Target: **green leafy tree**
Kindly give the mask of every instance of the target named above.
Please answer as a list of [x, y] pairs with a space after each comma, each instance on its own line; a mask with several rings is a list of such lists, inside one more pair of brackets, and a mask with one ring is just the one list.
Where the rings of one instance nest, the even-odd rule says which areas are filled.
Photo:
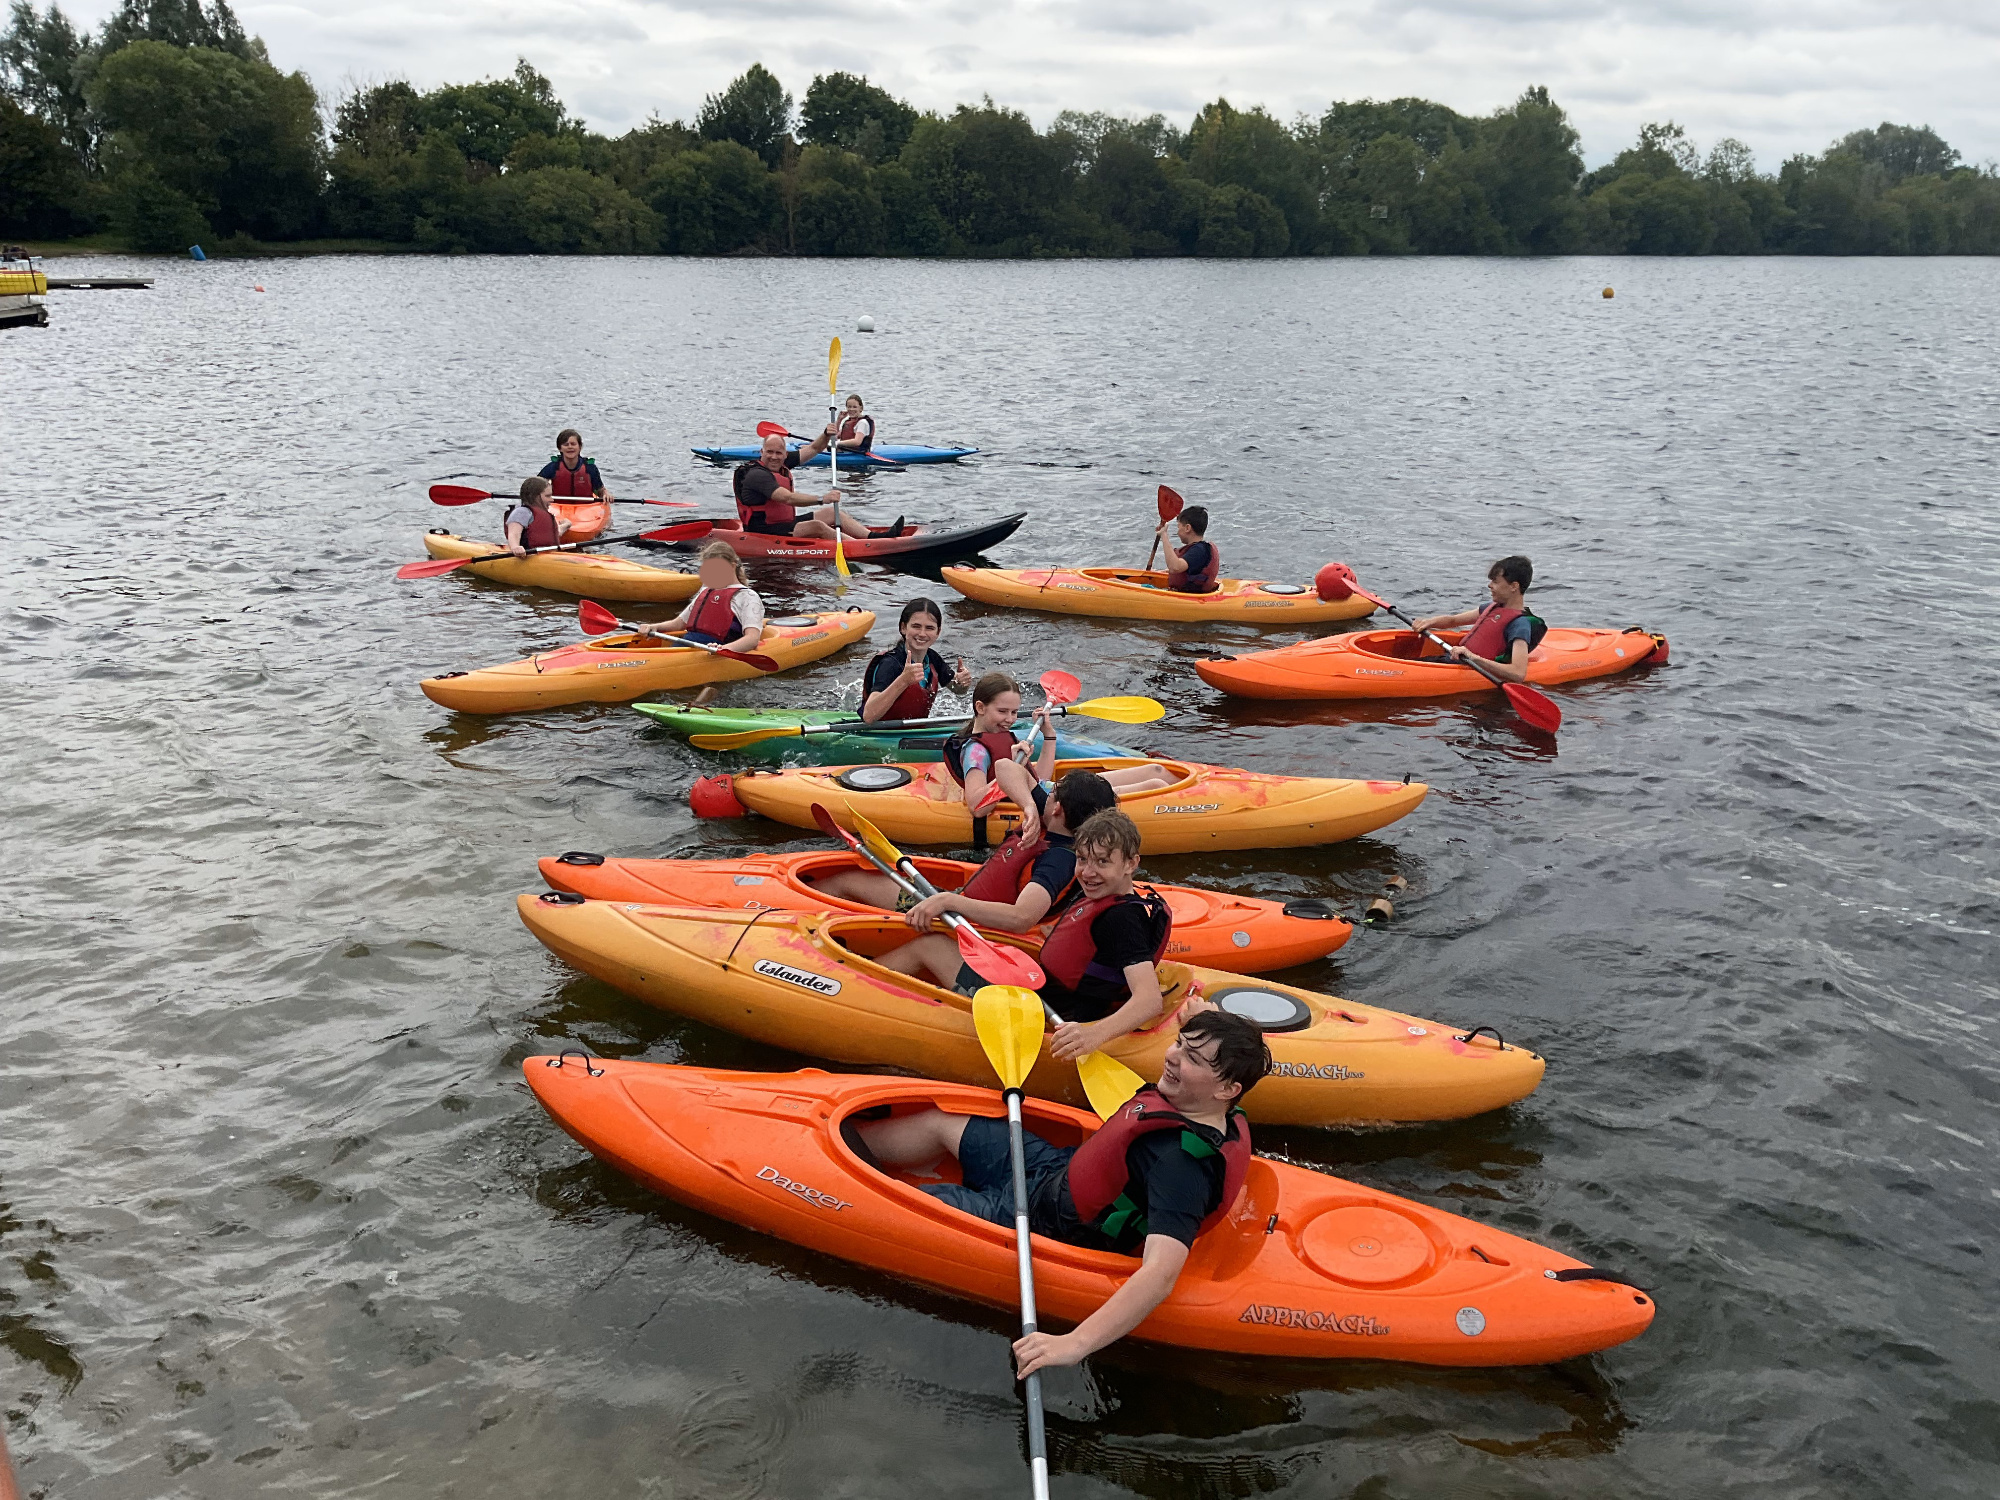
[[734, 142], [756, 153], [769, 168], [781, 165], [789, 138], [793, 100], [774, 75], [756, 62], [719, 94], [707, 96], [696, 120], [697, 133], [708, 142]]
[[522, 139], [535, 135], [555, 137], [565, 129], [565, 110], [550, 81], [521, 58], [511, 78], [444, 87], [422, 97], [416, 123], [422, 130], [442, 132], [469, 162], [498, 171]]
[[1295, 134], [1260, 108], [1237, 110], [1224, 98], [1204, 107], [1188, 130], [1183, 149], [1191, 176], [1215, 186], [1234, 185], [1277, 207], [1287, 224], [1287, 242], [1303, 253], [1312, 250], [1320, 241], [1319, 200], [1310, 156]]
[[844, 149], [871, 165], [899, 156], [915, 127], [919, 112], [879, 87], [868, 83], [867, 77], [838, 72], [817, 76], [806, 93], [801, 110], [802, 136], [807, 144]]
[[712, 141], [693, 151], [667, 158], [649, 176], [642, 196], [659, 218], [659, 245], [668, 254], [711, 255], [780, 248], [783, 223], [778, 181], [752, 149], [733, 141]]
[[188, 193], [164, 181], [150, 162], [140, 161], [126, 165], [114, 178], [109, 195], [111, 228], [136, 250], [166, 253], [181, 250], [211, 237], [209, 223]]
[[93, 49], [100, 61], [137, 41], [154, 41], [178, 48], [198, 48], [226, 52], [247, 60], [268, 61], [262, 40], [247, 36], [226, 0], [214, 0], [207, 8], [198, 0], [126, 0], [105, 24]]
[[1857, 131], [1843, 138], [1833, 149], [1849, 154], [1883, 169], [1892, 183], [1899, 183], [1912, 176], [1927, 175], [1941, 176], [1951, 171], [1959, 162], [1959, 153], [1928, 127], [1914, 127], [1884, 122], [1871, 131]]
[[1508, 251], [1540, 254], [1565, 253], [1581, 242], [1583, 218], [1575, 190], [1583, 170], [1578, 134], [1543, 86], [1526, 90], [1514, 104], [1481, 122], [1475, 156], [1479, 184], [1492, 217], [1504, 228]]
[[27, 0], [13, 0], [8, 30], [0, 38], [0, 91], [15, 100], [26, 111], [56, 129], [75, 159], [86, 169], [94, 168], [97, 158], [98, 130], [84, 94], [88, 33], [79, 34], [61, 10], [53, 3], [40, 15]]
[[58, 128], [20, 108], [12, 99], [0, 95], [0, 235], [26, 237], [67, 235], [81, 226], [75, 207], [82, 187], [80, 167]]

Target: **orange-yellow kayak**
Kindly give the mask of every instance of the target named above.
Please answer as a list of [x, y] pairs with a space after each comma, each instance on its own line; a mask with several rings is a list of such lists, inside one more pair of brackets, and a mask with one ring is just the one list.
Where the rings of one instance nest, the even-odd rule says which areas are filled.
[[970, 599], [997, 605], [1112, 618], [1246, 624], [1278, 628], [1364, 618], [1374, 610], [1373, 602], [1357, 594], [1338, 600], [1321, 600], [1312, 585], [1223, 578], [1214, 593], [1194, 594], [1171, 590], [1168, 573], [1131, 569], [1004, 569], [945, 567], [941, 575], [950, 586]]
[[[703, 651], [622, 633], [563, 647], [514, 662], [426, 679], [419, 684], [426, 696], [445, 707], [469, 713], [497, 714], [587, 702], [625, 702], [651, 691], [741, 680], [764, 675], [757, 667]], [[782, 669], [815, 661], [866, 635], [876, 618], [871, 611], [854, 610], [770, 620], [755, 652], [775, 659]]]
[[[670, 571], [599, 552], [558, 552], [472, 565], [460, 570], [497, 583], [547, 589], [603, 601], [680, 603], [690, 599], [700, 586], [696, 574]], [[500, 550], [495, 544], [435, 529], [424, 536], [424, 545], [431, 558], [483, 557]]]
[[[1383, 630], [1336, 635], [1271, 650], [1197, 662], [1196, 670], [1205, 682], [1232, 695], [1268, 699], [1356, 699], [1445, 696], [1494, 690], [1491, 682], [1473, 668], [1440, 659], [1425, 661], [1417, 659], [1422, 642], [1413, 631]], [[1531, 685], [1548, 686], [1618, 673], [1668, 660], [1667, 638], [1634, 627], [1624, 630], [1552, 627], [1529, 658], [1527, 676]], [[1440, 633], [1448, 642], [1463, 639], [1463, 631]]]
[[[1179, 778], [1164, 790], [1121, 795], [1118, 806], [1138, 823], [1146, 854], [1317, 846], [1353, 838], [1390, 824], [1416, 808], [1428, 791], [1426, 784], [1272, 775], [1197, 763], [1155, 760]], [[911, 764], [858, 767], [801, 767], [772, 772], [744, 771], [733, 776], [733, 793], [745, 808], [799, 828], [816, 828], [812, 805], [821, 802], [837, 813], [849, 801], [893, 840], [959, 848], [976, 844], [973, 822], [960, 788], [941, 764]], [[1012, 803], [1004, 802], [984, 820], [987, 842], [997, 844], [1019, 821]], [[1103, 770], [1149, 764], [1141, 759], [1058, 760], [1055, 779], [1074, 769]]]
[[[1644, 1333], [1656, 1311], [1647, 1293], [1558, 1252], [1480, 1222], [1282, 1161], [1257, 1156], [1226, 1218], [1198, 1238], [1171, 1292], [1134, 1332], [1151, 1342], [1252, 1356], [1385, 1359], [1444, 1366], [1506, 1366], [1557, 1362], [1611, 1347]], [[1019, 1305], [1014, 1231], [959, 1211], [920, 1191], [919, 1184], [957, 1178], [956, 1163], [945, 1157], [918, 1173], [871, 1167], [852, 1147], [852, 1121], [933, 1107], [996, 1118], [1004, 1111], [994, 1089], [855, 1075], [747, 1073], [595, 1058], [572, 1052], [525, 1059], [523, 1076], [545, 1109], [587, 1151], [652, 1188], [698, 1210], [886, 1274], [1006, 1309]], [[1041, 1312], [1074, 1324], [1100, 1307], [1139, 1265], [1136, 1259], [1036, 1236], [1032, 1256]], [[1023, 1110], [1027, 1127], [1056, 1144], [1078, 1144], [1098, 1127], [1095, 1115], [1030, 1099]]]
[[[968, 998], [888, 969], [877, 959], [915, 935], [898, 916], [676, 907], [549, 894], [517, 898], [519, 916], [540, 941], [565, 962], [640, 1000], [767, 1044], [851, 1064], [892, 1068], [964, 1082], [992, 1081], [991, 1069], [974, 1028]], [[1457, 1119], [1503, 1107], [1532, 1093], [1545, 1071], [1540, 1056], [1492, 1036], [1272, 982], [1166, 961], [1158, 969], [1166, 1010], [1160, 1023], [1105, 1045], [1103, 1051], [1147, 1078], [1155, 1078], [1178, 1029], [1177, 1012], [1192, 991], [1265, 1027], [1277, 1070], [1250, 1094], [1246, 1106], [1253, 1121], [1319, 1126]], [[1024, 1087], [1039, 1096], [1085, 1104], [1075, 1067], [1043, 1051]], [[1036, 953], [1040, 939], [993, 933], [992, 941]]]
[[[552, 888], [602, 900], [747, 910], [782, 909], [873, 915], [878, 909], [829, 896], [815, 882], [840, 872], [873, 870], [873, 865], [847, 849], [698, 860], [619, 858], [578, 851], [540, 859], [540, 872]], [[1155, 886], [1171, 910], [1172, 931], [1164, 957], [1236, 973], [1261, 973], [1290, 967], [1322, 958], [1345, 944], [1353, 929], [1324, 902], [1312, 899], [1284, 903], [1178, 886]], [[959, 890], [979, 867], [967, 862], [921, 857], [913, 860], [924, 877], [941, 890]]]

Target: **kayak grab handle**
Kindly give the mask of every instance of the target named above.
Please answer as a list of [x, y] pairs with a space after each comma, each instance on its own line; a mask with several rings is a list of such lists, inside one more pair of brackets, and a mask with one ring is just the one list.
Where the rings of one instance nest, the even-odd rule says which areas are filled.
[[1479, 1025], [1462, 1034], [1455, 1036], [1454, 1040], [1464, 1044], [1483, 1034], [1491, 1034], [1500, 1050], [1509, 1050], [1496, 1027], [1489, 1025]]
[[1544, 1274], [1546, 1278], [1555, 1281], [1599, 1281], [1628, 1286], [1650, 1295], [1649, 1289], [1623, 1276], [1590, 1267], [1574, 1267], [1561, 1270], [1547, 1269]]
[[605, 856], [597, 853], [581, 851], [568, 851], [559, 856], [557, 862], [565, 865], [589, 867], [602, 866], [605, 862]]
[[566, 1049], [556, 1057], [545, 1060], [545, 1066], [560, 1069], [565, 1065], [565, 1061], [573, 1056], [581, 1060], [589, 1077], [603, 1076], [604, 1068], [592, 1066], [593, 1059], [588, 1053], [578, 1049]]
[[587, 898], [578, 893], [551, 891], [542, 894], [538, 899], [541, 903], [556, 906], [571, 906], [584, 904]]

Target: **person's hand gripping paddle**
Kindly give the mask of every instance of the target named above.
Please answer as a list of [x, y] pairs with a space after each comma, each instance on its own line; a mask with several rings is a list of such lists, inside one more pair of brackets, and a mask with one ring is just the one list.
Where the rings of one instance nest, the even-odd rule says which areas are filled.
[[[917, 872], [916, 867], [868, 821], [849, 807], [849, 812], [862, 836], [858, 837], [841, 826], [823, 804], [814, 803], [813, 818], [822, 831], [846, 844], [907, 892], [920, 898], [936, 894], [935, 888]], [[1020, 950], [994, 944], [958, 913], [944, 913], [943, 921], [954, 933], [962, 958], [983, 978], [993, 982], [1039, 988], [1045, 981], [1045, 975], [1033, 958]]]
[[[1171, 488], [1162, 485], [1158, 487], [1157, 500], [1159, 521], [1163, 525], [1179, 516], [1185, 505], [1183, 498]], [[1145, 571], [1151, 572], [1160, 544], [1160, 535], [1156, 529]]]
[[[1504, 679], [1482, 660], [1475, 657], [1469, 660], [1453, 659], [1474, 669], [1503, 691], [1509, 702], [1522, 719], [1532, 727], [1553, 734], [1560, 728], [1562, 721], [1561, 709], [1552, 700], [1532, 687]], [[1400, 610], [1350, 580], [1347, 585], [1350, 592], [1370, 601], [1416, 631], [1415, 622]], [[1451, 652], [1449, 644], [1431, 631], [1418, 631], [1419, 636]]]
[[741, 662], [763, 672], [780, 671], [783, 665], [767, 655], [729, 650], [717, 644], [689, 640], [679, 636], [653, 632], [644, 624], [622, 620], [600, 604], [585, 599], [579, 606], [579, 622], [587, 635], [600, 635], [622, 629], [653, 640], [662, 646], [703, 650], [723, 659]]

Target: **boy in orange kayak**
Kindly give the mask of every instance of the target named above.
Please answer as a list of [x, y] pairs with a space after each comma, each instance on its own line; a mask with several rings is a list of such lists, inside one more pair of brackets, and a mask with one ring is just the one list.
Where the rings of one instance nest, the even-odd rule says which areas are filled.
[[[1162, 522], [1158, 531], [1169, 576], [1169, 587], [1174, 591], [1201, 594], [1216, 592], [1220, 555], [1205, 538], [1210, 516], [1203, 506], [1186, 507], [1175, 520]], [[1181, 546], [1177, 549], [1168, 536], [1169, 529], [1176, 530]]]
[[1457, 644], [1446, 648], [1447, 657], [1462, 663], [1475, 656], [1485, 660], [1497, 676], [1514, 683], [1526, 682], [1528, 657], [1547, 632], [1546, 624], [1526, 608], [1525, 595], [1534, 575], [1530, 558], [1515, 554], [1495, 562], [1489, 570], [1488, 583], [1491, 602], [1474, 611], [1425, 617], [1412, 622], [1420, 632], [1471, 626], [1470, 632]]
[[[1185, 1012], [1179, 1035], [1166, 1052], [1158, 1084], [1142, 1089], [1079, 1148], [1054, 1145], [1029, 1130], [1024, 1135], [1030, 1230], [1065, 1243], [1142, 1257], [1139, 1265], [1098, 1309], [1066, 1334], [1033, 1333], [1014, 1342], [1018, 1379], [1049, 1367], [1073, 1365], [1132, 1331], [1171, 1293], [1197, 1236], [1219, 1223], [1240, 1192], [1253, 1151], [1241, 1100], [1273, 1065], [1261, 1032], [1243, 1018], [1204, 1005]], [[1009, 1228], [1015, 1223], [1008, 1124], [1004, 1118], [955, 1115], [935, 1109], [858, 1125], [859, 1137], [878, 1162], [887, 1166], [917, 1166], [949, 1152], [960, 1164], [962, 1183], [929, 1185], [922, 1190], [967, 1213]]]
[[557, 452], [540, 472], [541, 477], [552, 482], [556, 499], [569, 503], [593, 498], [607, 501], [613, 498], [606, 489], [593, 459], [582, 456], [582, 435], [575, 429], [564, 429], [557, 437]]

